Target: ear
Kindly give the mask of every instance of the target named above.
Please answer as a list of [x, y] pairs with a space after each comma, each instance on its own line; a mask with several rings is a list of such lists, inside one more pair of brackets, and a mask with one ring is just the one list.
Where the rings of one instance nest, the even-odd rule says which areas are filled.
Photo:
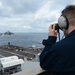
[[61, 29], [68, 29], [69, 23], [67, 17], [63, 15], [61, 15], [58, 20], [58, 24]]

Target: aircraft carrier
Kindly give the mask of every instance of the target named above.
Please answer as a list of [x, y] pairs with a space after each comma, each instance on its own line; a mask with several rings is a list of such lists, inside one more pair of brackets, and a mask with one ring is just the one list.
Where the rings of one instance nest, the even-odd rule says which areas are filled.
[[[41, 68], [39, 67], [39, 62], [32, 62], [33, 59], [35, 58], [36, 55], [41, 52], [42, 48], [33, 48], [34, 47], [24, 48], [25, 47], [15, 46], [15, 45], [10, 45], [9, 43], [8, 45], [2, 45], [2, 46], [0, 46], [0, 58], [3, 58], [4, 57], [14, 56], [15, 55], [15, 56], [18, 56], [19, 58], [24, 60], [24, 64], [22, 64], [22, 71], [18, 73], [16, 73], [12, 75], [29, 75], [30, 72], [30, 75], [36, 75], [35, 73], [39, 73], [40, 71], [39, 71]], [[31, 74], [31, 72], [33, 71], [34, 68], [35, 68], [35, 70], [37, 70], [37, 71], [34, 71], [34, 74]], [[25, 61], [25, 59], [27, 59], [27, 61]], [[8, 73], [6, 75], [10, 75]], [[28, 67], [29, 67], [29, 68]], [[28, 69], [27, 69], [28, 68]], [[30, 69], [30, 70], [29, 69]], [[37, 69], [38, 69], [38, 70]], [[38, 71], [38, 72], [37, 72]], [[26, 73], [26, 74], [25, 73]]]
[[27, 60], [31, 60], [34, 59], [36, 54], [40, 53], [42, 49], [40, 48], [35, 48], [31, 47], [27, 48], [22, 47], [13, 45], [4, 45], [0, 46], [0, 57], [6, 57], [15, 55], [19, 57], [20, 58], [25, 59], [23, 58], [27, 58]]

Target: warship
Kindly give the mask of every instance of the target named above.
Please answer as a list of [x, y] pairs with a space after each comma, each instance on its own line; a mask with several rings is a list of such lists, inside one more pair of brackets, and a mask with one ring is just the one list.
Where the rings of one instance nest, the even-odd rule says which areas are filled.
[[30, 47], [26, 48], [18, 46], [12, 45], [11, 46], [9, 42], [7, 45], [4, 45], [0, 46], [0, 63], [1, 61], [0, 66], [0, 74], [3, 75], [12, 75], [13, 74], [14, 75], [18, 73], [16, 72], [19, 72], [18, 75], [25, 75], [23, 74], [27, 73], [27, 66], [28, 68], [29, 66], [28, 71], [30, 67], [31, 69], [32, 67], [31, 71], [34, 70], [32, 69], [36, 67], [34, 66], [35, 64], [38, 68], [39, 64], [39, 54], [42, 50], [42, 48], [38, 48]]

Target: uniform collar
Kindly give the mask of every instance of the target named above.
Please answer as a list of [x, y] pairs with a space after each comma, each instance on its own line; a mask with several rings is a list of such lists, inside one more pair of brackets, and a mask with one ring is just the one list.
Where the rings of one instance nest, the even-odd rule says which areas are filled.
[[69, 37], [75, 35], [75, 30], [73, 30], [73, 31], [69, 33], [67, 37]]

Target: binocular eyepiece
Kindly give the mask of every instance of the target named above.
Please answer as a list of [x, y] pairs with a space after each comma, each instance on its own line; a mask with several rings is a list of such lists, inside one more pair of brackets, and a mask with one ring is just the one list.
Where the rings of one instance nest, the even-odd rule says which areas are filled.
[[57, 30], [61, 29], [57, 23], [55, 26], [55, 30]]
[[[58, 24], [55, 24], [55, 31], [56, 29], [59, 33], [59, 29], [61, 29]], [[53, 25], [52, 26], [53, 28]]]
[[[58, 24], [55, 24], [55, 30], [57, 30], [61, 29]], [[53, 25], [52, 26], [53, 28]]]

